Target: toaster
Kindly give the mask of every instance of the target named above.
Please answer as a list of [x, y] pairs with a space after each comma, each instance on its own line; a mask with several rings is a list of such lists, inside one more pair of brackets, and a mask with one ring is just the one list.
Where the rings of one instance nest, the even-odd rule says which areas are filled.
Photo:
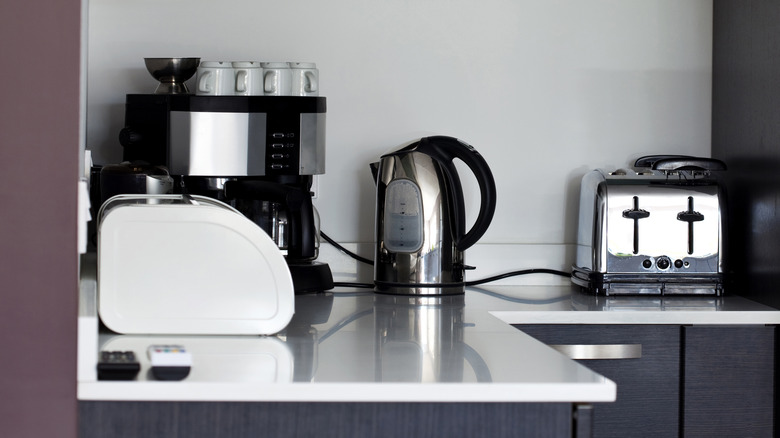
[[590, 171], [583, 177], [581, 187], [576, 258], [571, 277], [572, 282], [596, 294], [613, 295], [712, 295], [719, 296], [723, 293], [724, 277], [725, 191], [717, 175], [727, 168], [721, 160], [675, 155], [653, 155], [637, 159], [633, 169], [620, 169], [610, 172], [599, 169]]

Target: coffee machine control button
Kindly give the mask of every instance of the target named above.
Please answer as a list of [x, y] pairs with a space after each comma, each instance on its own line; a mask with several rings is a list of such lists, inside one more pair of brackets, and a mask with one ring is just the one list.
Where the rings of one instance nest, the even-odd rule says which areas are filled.
[[283, 159], [285, 157], [284, 154], [272, 154], [271, 157], [273, 159]]
[[284, 144], [280, 143], [273, 143], [271, 147], [275, 149], [279, 149], [284, 148]]
[[285, 166], [281, 164], [272, 164], [270, 168], [276, 170], [283, 169]]
[[272, 138], [284, 138], [285, 136], [285, 134], [281, 133], [273, 133], [272, 136]]

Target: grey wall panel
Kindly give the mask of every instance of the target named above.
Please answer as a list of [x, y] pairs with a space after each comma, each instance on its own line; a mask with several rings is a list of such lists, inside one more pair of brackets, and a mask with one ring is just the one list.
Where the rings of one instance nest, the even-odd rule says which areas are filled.
[[728, 166], [729, 217], [727, 262], [734, 274], [735, 283], [730, 290], [780, 309], [780, 197], [780, 78], [780, 3], [769, 0], [744, 2], [716, 0], [714, 4], [713, 45], [713, 83], [712, 156], [724, 160]]

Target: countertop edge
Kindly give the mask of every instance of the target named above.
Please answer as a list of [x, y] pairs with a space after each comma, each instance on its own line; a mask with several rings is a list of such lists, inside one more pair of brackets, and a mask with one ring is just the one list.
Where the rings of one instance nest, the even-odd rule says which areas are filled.
[[731, 312], [673, 311], [603, 312], [594, 311], [590, 312], [519, 311], [500, 311], [487, 311], [503, 322], [513, 325], [520, 324], [584, 324], [595, 325], [599, 324], [614, 325], [646, 324], [651, 325], [768, 325], [780, 324], [780, 311], [735, 311]]
[[[195, 382], [184, 385], [179, 382], [78, 382], [78, 397], [79, 401], [143, 401], [262, 402], [430, 402], [434, 403], [499, 402], [578, 403], [614, 402], [616, 398], [616, 384], [605, 377], [602, 382], [578, 383], [507, 383], [500, 384], [458, 383], [397, 383], [389, 384], [363, 383], [290, 383], [268, 383], [264, 384]], [[419, 391], [429, 386], [431, 390]]]

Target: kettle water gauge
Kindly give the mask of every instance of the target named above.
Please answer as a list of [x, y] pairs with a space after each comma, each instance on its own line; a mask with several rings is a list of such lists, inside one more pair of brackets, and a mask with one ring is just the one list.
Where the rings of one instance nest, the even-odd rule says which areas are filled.
[[419, 187], [412, 180], [394, 180], [388, 185], [385, 199], [384, 236], [385, 247], [390, 251], [399, 252], [413, 252], [419, 250], [423, 242], [422, 230], [423, 226], [421, 200]]

